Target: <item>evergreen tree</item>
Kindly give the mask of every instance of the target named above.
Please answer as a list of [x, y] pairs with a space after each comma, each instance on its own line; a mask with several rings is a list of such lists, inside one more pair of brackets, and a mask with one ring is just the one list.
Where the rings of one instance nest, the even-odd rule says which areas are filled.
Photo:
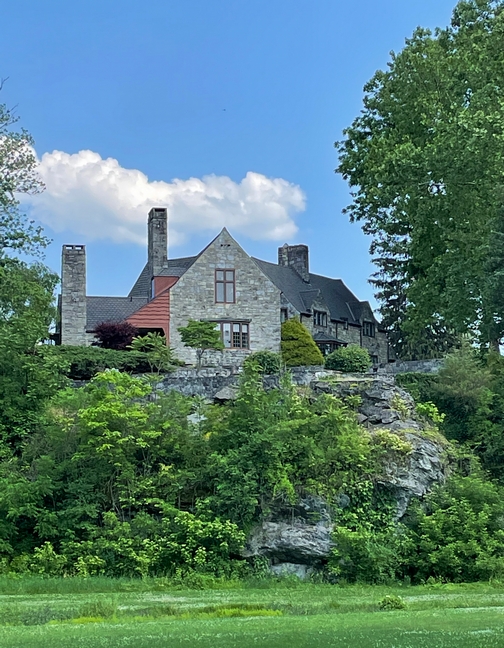
[[283, 363], [288, 366], [299, 366], [320, 365], [324, 364], [323, 356], [309, 332], [298, 318], [292, 318], [282, 323], [281, 336], [281, 351]]

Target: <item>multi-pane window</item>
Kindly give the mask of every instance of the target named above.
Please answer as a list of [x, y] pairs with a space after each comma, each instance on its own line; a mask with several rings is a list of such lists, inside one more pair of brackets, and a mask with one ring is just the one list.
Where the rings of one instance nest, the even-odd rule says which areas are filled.
[[217, 269], [215, 272], [215, 299], [216, 303], [235, 303], [235, 271], [227, 269]]
[[244, 322], [216, 322], [216, 329], [220, 330], [223, 343], [225, 348], [245, 349], [249, 349], [249, 324]]
[[375, 324], [372, 322], [364, 321], [363, 324], [362, 332], [364, 336], [373, 337], [375, 337]]
[[314, 311], [314, 324], [317, 326], [323, 327], [327, 327], [327, 314], [326, 312], [318, 311]]

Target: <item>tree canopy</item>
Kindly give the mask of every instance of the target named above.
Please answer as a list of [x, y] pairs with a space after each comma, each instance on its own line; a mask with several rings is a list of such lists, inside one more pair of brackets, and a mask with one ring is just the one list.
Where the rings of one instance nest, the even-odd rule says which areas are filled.
[[208, 349], [222, 350], [224, 346], [220, 335], [220, 331], [216, 329], [216, 325], [212, 322], [193, 320], [189, 320], [187, 326], [178, 328], [182, 341], [185, 346], [196, 350], [198, 368], [201, 366], [203, 355]]
[[44, 236], [41, 228], [37, 226], [24, 215], [20, 208], [19, 196], [23, 194], [34, 194], [43, 190], [43, 185], [36, 171], [37, 161], [33, 147], [34, 143], [32, 136], [23, 128], [16, 130], [15, 125], [19, 119], [15, 112], [4, 104], [0, 104], [0, 257], [9, 252], [22, 252], [36, 255], [49, 242]]
[[504, 296], [500, 289], [504, 268], [504, 253], [498, 243], [504, 235], [503, 206], [504, 159], [502, 154], [504, 135], [504, 3], [500, 0], [464, 0], [455, 7], [450, 27], [433, 32], [418, 28], [399, 54], [392, 54], [387, 71], [378, 71], [365, 86], [364, 108], [336, 145], [339, 152], [339, 171], [352, 187], [352, 202], [345, 210], [353, 221], [361, 221], [364, 232], [372, 237], [371, 249], [377, 269], [372, 278], [385, 326], [389, 328], [391, 341], [399, 355], [406, 358], [437, 356], [451, 347], [459, 334], [475, 334], [482, 344], [496, 348], [504, 334]]
[[37, 160], [33, 148], [33, 139], [25, 129], [15, 130], [14, 126], [18, 119], [12, 110], [0, 103], [0, 438], [12, 442], [25, 437], [36, 428], [44, 401], [61, 383], [58, 362], [48, 357], [38, 345], [43, 340], [47, 338], [50, 324], [54, 317], [53, 293], [58, 278], [40, 263], [29, 264], [20, 258], [19, 254], [40, 256], [48, 242], [40, 228], [26, 218], [20, 208], [19, 195], [35, 193], [44, 189], [36, 173]]

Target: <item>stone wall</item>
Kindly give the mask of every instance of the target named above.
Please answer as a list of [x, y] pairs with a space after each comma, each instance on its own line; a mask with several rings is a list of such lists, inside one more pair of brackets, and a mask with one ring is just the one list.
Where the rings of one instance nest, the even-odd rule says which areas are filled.
[[429, 360], [407, 361], [399, 361], [387, 364], [385, 367], [379, 369], [379, 373], [395, 374], [412, 372], [417, 373], [437, 373], [443, 365], [443, 359], [431, 359]]
[[[227, 366], [239, 364], [253, 351], [268, 349], [277, 353], [280, 349], [280, 291], [262, 272], [257, 265], [243, 250], [229, 234], [226, 229], [208, 246], [189, 269], [171, 289], [170, 345], [178, 358], [189, 364], [196, 364], [196, 351], [183, 346], [177, 328], [187, 325], [188, 320], [244, 321], [249, 323], [249, 350], [233, 349], [226, 349], [221, 352], [206, 352], [205, 364], [212, 363]], [[235, 269], [235, 303], [215, 303], [215, 269]]]

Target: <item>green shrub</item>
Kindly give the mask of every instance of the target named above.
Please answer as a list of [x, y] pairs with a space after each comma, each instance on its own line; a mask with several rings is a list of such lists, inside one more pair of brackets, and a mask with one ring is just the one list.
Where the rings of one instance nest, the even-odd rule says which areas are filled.
[[404, 372], [396, 375], [395, 379], [398, 386], [409, 392], [416, 402], [433, 402], [433, 395], [437, 389], [438, 378], [437, 374], [425, 374], [413, 372]]
[[361, 514], [361, 520], [353, 529], [345, 526], [337, 527], [333, 535], [335, 546], [330, 557], [329, 564], [330, 571], [338, 577], [350, 582], [387, 583], [396, 579], [401, 576], [409, 553], [410, 541], [404, 525], [399, 524], [395, 526], [391, 521], [386, 528], [380, 529], [373, 525]]
[[317, 346], [310, 333], [298, 318], [292, 318], [282, 324], [281, 333], [281, 348], [282, 360], [286, 366], [302, 366], [323, 365], [324, 361], [321, 351]]
[[415, 547], [409, 566], [416, 580], [424, 581], [430, 578], [445, 581], [464, 582], [494, 579], [502, 579], [504, 575], [504, 490], [480, 475], [472, 475], [467, 477], [453, 476], [444, 487], [437, 487], [427, 496], [422, 504], [416, 503], [410, 510], [408, 524]]
[[51, 353], [67, 361], [68, 365], [67, 376], [74, 380], [89, 380], [98, 373], [107, 369], [116, 369], [122, 371], [134, 373], [146, 373], [151, 371], [151, 366], [147, 352], [113, 350], [96, 347], [87, 347], [65, 346], [51, 347]]
[[407, 606], [403, 599], [399, 596], [393, 595], [386, 595], [378, 602], [378, 606], [380, 610], [404, 610]]
[[324, 366], [328, 369], [351, 373], [365, 373], [370, 369], [372, 362], [369, 354], [367, 350], [357, 345], [350, 345], [346, 347], [340, 347], [327, 356]]
[[266, 350], [253, 353], [249, 356], [247, 358], [244, 363], [244, 369], [252, 364], [256, 364], [259, 370], [259, 373], [268, 375], [277, 374], [280, 372], [282, 364], [280, 355], [276, 353]]

